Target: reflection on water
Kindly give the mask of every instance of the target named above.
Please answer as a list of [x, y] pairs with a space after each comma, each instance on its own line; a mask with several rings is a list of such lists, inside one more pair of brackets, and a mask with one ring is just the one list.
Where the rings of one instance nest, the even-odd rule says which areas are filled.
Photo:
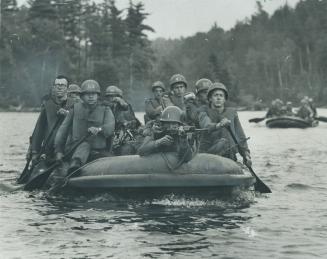
[[[266, 129], [264, 123], [252, 124], [247, 123], [247, 119], [262, 116], [261, 112], [241, 112], [240, 116], [247, 134], [251, 138], [249, 142], [256, 172], [260, 177], [274, 192], [270, 195], [261, 195], [250, 192], [235, 191], [232, 195], [223, 197], [192, 197], [180, 195], [168, 195], [155, 198], [133, 197], [127, 198], [112, 194], [93, 194], [87, 195], [65, 193], [49, 197], [46, 193], [32, 192], [0, 193], [0, 223], [1, 227], [0, 238], [1, 258], [165, 258], [173, 257], [218, 258], [326, 258], [327, 250], [325, 243], [327, 230], [326, 181], [327, 151], [326, 124], [321, 123], [320, 127], [303, 130], [295, 129]], [[32, 130], [36, 119], [36, 114], [2, 113], [0, 117], [0, 127], [8, 129], [0, 134], [0, 179], [9, 182], [17, 177], [19, 169], [24, 168], [24, 157], [28, 137]], [[326, 116], [327, 110], [320, 110], [320, 114]]]

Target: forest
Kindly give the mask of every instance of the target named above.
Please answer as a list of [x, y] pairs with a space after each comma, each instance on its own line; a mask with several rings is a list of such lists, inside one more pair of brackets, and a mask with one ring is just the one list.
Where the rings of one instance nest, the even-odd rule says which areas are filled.
[[117, 7], [115, 0], [104, 0], [100, 5], [88, 0], [29, 0], [26, 5], [18, 6], [16, 0], [2, 0], [0, 14], [0, 108], [5, 109], [11, 106], [30, 107], [39, 107], [42, 96], [48, 93], [56, 75], [61, 74], [68, 76], [71, 82], [79, 84], [84, 80], [92, 78], [99, 82], [103, 91], [110, 85], [116, 85], [123, 89], [125, 97], [139, 110], [143, 109], [144, 99], [151, 95], [150, 88], [152, 82], [161, 80], [168, 86], [169, 77], [177, 72], [185, 75], [189, 83], [188, 90], [193, 91], [196, 80], [204, 77], [224, 83], [228, 87], [232, 101], [240, 105], [249, 106], [258, 99], [267, 104], [274, 98], [293, 101], [296, 105], [304, 95], [312, 96], [318, 105], [327, 105], [327, 1], [313, 0], [302, 0], [293, 8], [287, 5], [282, 6], [270, 16], [263, 8], [262, 4], [258, 0], [256, 11], [252, 16], [239, 22], [229, 30], [224, 30], [215, 22], [207, 32], [199, 32], [192, 36], [175, 39], [158, 38], [154, 40], [149, 40], [148, 33], [156, 31], [147, 22], [148, 14], [142, 2], [130, 1], [129, 6], [123, 9]]

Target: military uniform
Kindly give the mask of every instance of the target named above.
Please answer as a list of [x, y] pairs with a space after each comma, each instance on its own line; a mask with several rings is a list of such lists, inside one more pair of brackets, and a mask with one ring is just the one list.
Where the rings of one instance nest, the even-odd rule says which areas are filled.
[[49, 97], [48, 99], [44, 100], [41, 109], [41, 111], [36, 124], [31, 140], [31, 154], [39, 154], [41, 150], [41, 147], [45, 139], [47, 139], [52, 130], [57, 123], [58, 127], [54, 130], [44, 151], [48, 157], [53, 157], [54, 153], [54, 139], [59, 126], [57, 122], [59, 120], [63, 121], [64, 116], [58, 114], [59, 109], [63, 108], [66, 109], [67, 102], [66, 100], [60, 103], [55, 102], [54, 98]]
[[63, 153], [68, 134], [71, 133], [72, 143], [73, 144], [88, 134], [88, 128], [93, 127], [99, 127], [103, 130], [98, 135], [90, 137], [90, 138], [77, 147], [71, 159], [78, 159], [83, 164], [87, 162], [92, 150], [95, 155], [100, 154], [106, 151], [106, 138], [110, 137], [114, 132], [115, 122], [114, 117], [109, 107], [98, 104], [92, 108], [83, 103], [77, 103], [67, 116], [58, 131], [55, 141], [55, 146], [56, 152]]
[[[195, 144], [193, 139], [186, 134], [182, 135], [173, 133], [168, 131], [160, 125], [158, 121], [152, 121], [152, 128], [149, 129], [149, 133], [145, 138], [142, 144], [138, 150], [138, 154], [142, 156], [150, 155], [156, 153], [160, 153], [175, 152], [180, 160], [181, 163], [187, 162], [191, 160], [196, 150], [193, 146]], [[182, 114], [182, 110], [175, 106], [170, 106], [165, 109], [162, 114], [160, 121], [163, 122], [170, 122], [174, 123], [178, 125], [182, 125], [181, 118]], [[170, 135], [173, 140], [169, 145], [164, 145], [160, 144], [160, 140], [166, 136], [166, 135]]]
[[145, 101], [145, 123], [146, 123], [151, 120], [158, 119], [156, 118], [160, 117], [161, 113], [167, 106], [167, 104], [163, 98], [160, 100], [154, 98], [150, 98]]
[[217, 154], [236, 160], [237, 147], [236, 144], [227, 130], [228, 129], [222, 128], [216, 129], [216, 125], [224, 118], [230, 119], [231, 123], [230, 127], [240, 144], [240, 148], [244, 151], [245, 155], [250, 153], [246, 140], [246, 137], [240, 122], [238, 116], [236, 109], [229, 107], [225, 107], [224, 111], [220, 114], [217, 110], [207, 107], [203, 107], [203, 108], [199, 115], [199, 121], [201, 128], [206, 128], [209, 130], [208, 134], [203, 135], [200, 145], [200, 152], [207, 152]]

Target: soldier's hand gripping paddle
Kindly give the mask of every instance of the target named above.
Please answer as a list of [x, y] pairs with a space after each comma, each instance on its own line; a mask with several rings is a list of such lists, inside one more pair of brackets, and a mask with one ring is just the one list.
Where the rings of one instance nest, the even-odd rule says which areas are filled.
[[[253, 177], [255, 177], [256, 181], [256, 182], [254, 185], [255, 191], [257, 191], [261, 193], [270, 193], [272, 192], [270, 188], [256, 175], [251, 166], [249, 166], [245, 163]], [[246, 161], [246, 157], [244, 153], [241, 149], [239, 143], [229, 125], [228, 127], [226, 127], [237, 146], [240, 153], [244, 160], [245, 161]]]
[[255, 118], [249, 119], [249, 121], [250, 123], [255, 122], [253, 123], [258, 123], [266, 119], [266, 117], [261, 117], [263, 118]]

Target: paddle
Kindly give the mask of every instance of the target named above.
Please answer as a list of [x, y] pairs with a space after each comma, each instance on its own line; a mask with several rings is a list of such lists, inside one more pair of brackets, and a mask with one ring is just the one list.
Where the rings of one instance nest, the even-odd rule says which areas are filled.
[[313, 119], [323, 122], [327, 122], [327, 117], [319, 116], [317, 117], [316, 117]]
[[[30, 158], [28, 159], [24, 168], [20, 176], [17, 180], [17, 183], [22, 184], [27, 182], [30, 175], [37, 163], [38, 164], [39, 162], [41, 157], [48, 145], [52, 136], [53, 135], [55, 130], [59, 125], [62, 121], [63, 117], [59, 116], [44, 142], [43, 143], [40, 151], [35, 163], [33, 163], [31, 168], [29, 168], [30, 163], [32, 159]], [[30, 137], [30, 144], [31, 146], [32, 137]]]
[[266, 117], [261, 117], [263, 118], [255, 118], [249, 119], [249, 122], [252, 123], [252, 122], [257, 123], [262, 121], [266, 119]]
[[[54, 170], [62, 164], [62, 162], [60, 161], [55, 161], [44, 171], [42, 172], [38, 175], [33, 178], [28, 182], [27, 182], [23, 188], [23, 189], [28, 191], [33, 190], [39, 188], [41, 188], [47, 180], [50, 175], [52, 172]], [[69, 151], [64, 154], [63, 159], [64, 160], [65, 160], [74, 152], [77, 147], [87, 139], [90, 135], [90, 133], [89, 133], [86, 135], [77, 142]]]
[[239, 143], [230, 127], [231, 126], [226, 127], [234, 141], [237, 145], [239, 152], [243, 158], [244, 162], [245, 160], [245, 165], [247, 166], [251, 173], [254, 178], [255, 176], [256, 182], [254, 185], [255, 191], [257, 191], [261, 193], [270, 193], [272, 192], [268, 186], [256, 175], [251, 166], [248, 166], [246, 163], [246, 157], [244, 153], [241, 149]]

